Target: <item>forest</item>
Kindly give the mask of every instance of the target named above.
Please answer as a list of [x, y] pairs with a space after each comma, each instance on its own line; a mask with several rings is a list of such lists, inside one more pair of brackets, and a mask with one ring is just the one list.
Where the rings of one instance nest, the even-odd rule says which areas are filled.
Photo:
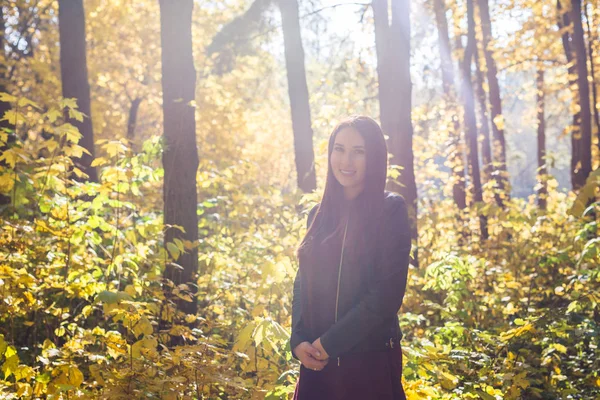
[[327, 170], [327, 140], [335, 124], [347, 115], [369, 115], [381, 123], [389, 152], [387, 189], [402, 194], [410, 210], [412, 251], [406, 295], [399, 313], [404, 361], [402, 382], [408, 399], [600, 399], [600, 233], [600, 0], [1, 0], [0, 17], [0, 399], [291, 399], [298, 378], [299, 364], [290, 351], [292, 288], [298, 265], [296, 249], [306, 230], [307, 211], [321, 199]]

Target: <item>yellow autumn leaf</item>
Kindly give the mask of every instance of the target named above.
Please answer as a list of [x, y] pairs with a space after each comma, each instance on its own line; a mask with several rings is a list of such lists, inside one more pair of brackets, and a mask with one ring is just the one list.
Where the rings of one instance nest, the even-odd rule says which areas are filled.
[[563, 345], [558, 343], [554, 343], [553, 346], [555, 349], [561, 353], [566, 354], [567, 352], [567, 348]]
[[9, 193], [12, 189], [14, 185], [14, 175], [12, 174], [6, 173], [0, 175], [0, 193]]
[[12, 168], [14, 168], [16, 164], [18, 157], [17, 151], [14, 147], [9, 149], [5, 150], [0, 155], [0, 162], [4, 161], [7, 164]]
[[54, 123], [58, 118], [62, 116], [62, 112], [59, 110], [55, 108], [51, 108], [44, 114], [50, 123]]
[[151, 323], [146, 317], [142, 317], [136, 324], [133, 329], [133, 333], [138, 337], [142, 335], [149, 335], [153, 333], [153, 328]]
[[505, 124], [504, 116], [502, 115], [497, 115], [493, 120], [494, 125], [496, 126], [498, 130], [504, 130]]
[[0, 92], [0, 101], [3, 102], [15, 102], [17, 99], [18, 98], [5, 92]]

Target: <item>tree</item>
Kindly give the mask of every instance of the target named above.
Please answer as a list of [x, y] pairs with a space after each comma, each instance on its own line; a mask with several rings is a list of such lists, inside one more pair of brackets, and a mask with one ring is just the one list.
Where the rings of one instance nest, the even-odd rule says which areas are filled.
[[[483, 139], [481, 144], [484, 173], [487, 180], [491, 179], [493, 165], [492, 164], [491, 145], [490, 141], [489, 120], [487, 102], [487, 98], [484, 86], [485, 80], [482, 68], [482, 61], [479, 49], [479, 40], [474, 56], [475, 60], [476, 87], [478, 102], [479, 100], [480, 123]], [[501, 198], [497, 193], [496, 197], [499, 206], [502, 206], [502, 202]]]
[[571, 13], [562, 7], [561, 0], [557, 0], [557, 4], [558, 16], [557, 23], [561, 33], [561, 39], [567, 62], [568, 68], [569, 84], [572, 94], [573, 110], [573, 121], [571, 129], [571, 182], [573, 190], [577, 190], [585, 184], [586, 178], [583, 168], [584, 165], [591, 165], [591, 154], [586, 161], [586, 154], [582, 133], [582, 108], [580, 105], [581, 97], [578, 92], [578, 78], [579, 74], [577, 69], [576, 60], [574, 56], [574, 37], [569, 33], [571, 24]]
[[313, 192], [316, 188], [316, 177], [314, 164], [313, 133], [311, 122], [309, 99], [304, 60], [304, 53], [301, 35], [298, 4], [297, 0], [279, 0], [278, 4], [281, 12], [284, 41], [288, 88], [291, 110], [298, 187], [305, 192]]
[[538, 161], [537, 178], [538, 181], [537, 192], [538, 205], [541, 210], [546, 210], [547, 204], [546, 198], [548, 193], [547, 188], [546, 146], [545, 131], [545, 104], [544, 81], [544, 71], [541, 65], [538, 65], [536, 72], [536, 98], [537, 139], [537, 157]]
[[465, 171], [462, 158], [463, 149], [461, 141], [460, 126], [459, 120], [454, 105], [456, 91], [454, 77], [454, 70], [452, 62], [448, 25], [446, 17], [446, 6], [444, 0], [435, 0], [433, 5], [438, 33], [438, 41], [440, 52], [442, 75], [442, 80], [444, 95], [448, 103], [453, 109], [453, 129], [450, 146], [452, 170], [454, 182], [453, 187], [453, 198], [455, 203], [461, 210], [466, 208]]
[[[162, 159], [164, 170], [164, 186], [163, 190], [165, 235], [165, 246], [169, 249], [169, 243], [182, 243], [187, 250], [179, 256], [175, 263], [168, 263], [165, 272], [165, 277], [176, 285], [185, 284], [192, 296], [192, 301], [178, 301], [178, 308], [188, 314], [195, 314], [197, 310], [196, 287], [196, 276], [198, 268], [198, 252], [197, 247], [198, 235], [197, 197], [196, 177], [199, 163], [196, 136], [195, 110], [194, 106], [196, 79], [192, 49], [192, 20], [193, 0], [160, 0], [161, 46], [164, 129], [164, 149]], [[175, 226], [182, 227], [182, 231]]]
[[82, 135], [79, 145], [86, 149], [89, 154], [84, 153], [80, 158], [73, 158], [77, 167], [87, 174], [90, 181], [98, 181], [96, 169], [90, 165], [95, 156], [94, 145], [94, 138], [91, 113], [90, 86], [89, 87], [86, 55], [85, 18], [83, 0], [59, 0], [60, 64], [61, 68], [62, 93], [64, 98], [76, 98], [79, 110], [85, 115], [82, 121], [66, 116], [68, 121], [76, 127]]
[[[306, 193], [316, 190], [316, 177], [314, 156], [312, 123], [305, 67], [305, 59], [300, 26], [299, 6], [297, 0], [277, 0], [276, 3], [281, 13], [288, 86], [288, 94], [290, 102], [297, 178], [297, 186]], [[267, 11], [274, 0], [254, 0], [246, 12], [225, 25], [214, 37], [207, 49], [209, 55], [218, 53], [216, 65], [219, 74], [232, 69], [235, 56], [248, 46], [248, 37], [261, 29], [263, 20]]]
[[413, 240], [417, 238], [417, 226], [416, 222], [417, 204], [417, 191], [414, 172], [413, 139], [413, 130], [411, 118], [411, 98], [412, 86], [410, 74], [410, 5], [409, 0], [391, 0], [391, 25], [389, 21], [388, 6], [388, 0], [373, 0], [372, 5], [374, 20], [377, 59], [378, 89], [380, 108], [380, 118], [383, 130], [389, 137], [389, 148], [392, 155], [391, 164], [401, 166], [400, 185], [392, 184], [392, 189], [402, 194], [410, 208]]
[[581, 153], [581, 167], [577, 175], [578, 179], [577, 184], [582, 187], [592, 170], [591, 156], [592, 137], [590, 95], [587, 66], [587, 56], [582, 21], [581, 0], [571, 0], [571, 19], [573, 23], [572, 43], [575, 54], [577, 77], [577, 84], [579, 96], [579, 103], [581, 115], [580, 135], [581, 135], [580, 149]]
[[[471, 77], [471, 64], [476, 51], [476, 44], [473, 0], [467, 0], [468, 38], [461, 67], [462, 77], [462, 98], [464, 110], [465, 132], [466, 138], [468, 145], [467, 150], [472, 183], [473, 199], [475, 203], [483, 203], [482, 190], [478, 154], [477, 131], [477, 125], [473, 92]], [[488, 238], [487, 219], [484, 215], [479, 215], [481, 234], [484, 240]]]
[[591, 83], [592, 91], [592, 96], [594, 116], [594, 120], [596, 125], [598, 140], [597, 144], [600, 152], [600, 113], [599, 109], [600, 105], [598, 101], [597, 88], [595, 68], [595, 59], [593, 50], [595, 41], [594, 34], [591, 29], [590, 16], [587, 10], [587, 3], [583, 8], [586, 21], [587, 32], [588, 38], [588, 54], [590, 66]]
[[[487, 78], [489, 89], [489, 96], [491, 111], [493, 142], [493, 157], [496, 164], [497, 186], [502, 195], [509, 199], [510, 196], [506, 163], [506, 149], [502, 108], [502, 104], [499, 85], [497, 75], [497, 67], [492, 53], [491, 44], [493, 38], [488, 0], [478, 0], [478, 5], [481, 22], [482, 34], [482, 42], [487, 70]], [[499, 200], [502, 204], [501, 196]]]
[[129, 140], [133, 140], [135, 136], [135, 130], [137, 122], [137, 116], [140, 105], [143, 99], [142, 97], [136, 97], [135, 99], [131, 100], [131, 104], [129, 112], [127, 127], [127, 137]]
[[[6, 56], [4, 49], [5, 47], [4, 39], [5, 33], [5, 26], [3, 8], [4, 7], [0, 6], [0, 93], [7, 91], [6, 84], [7, 73]], [[2, 152], [9, 147], [9, 138], [14, 138], [14, 135], [9, 135], [9, 131], [13, 129], [8, 120], [4, 120], [3, 118], [6, 112], [10, 110], [10, 103], [1, 99], [0, 100], [0, 134], [7, 134], [6, 143], [0, 147], [0, 152]], [[0, 206], [5, 205], [10, 203], [10, 197], [0, 193]], [[3, 160], [0, 165], [7, 165]]]

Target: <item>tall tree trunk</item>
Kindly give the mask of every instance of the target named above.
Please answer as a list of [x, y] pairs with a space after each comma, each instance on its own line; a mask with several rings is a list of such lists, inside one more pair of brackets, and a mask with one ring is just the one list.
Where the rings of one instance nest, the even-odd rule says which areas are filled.
[[590, 65], [591, 82], [594, 117], [595, 122], [597, 131], [598, 141], [597, 145], [600, 153], [600, 112], [598, 106], [597, 87], [595, 69], [595, 65], [593, 47], [595, 35], [591, 29], [591, 24], [589, 15], [587, 9], [587, 4], [585, 4], [584, 9], [586, 20], [588, 40], [588, 53]]
[[298, 186], [304, 193], [313, 192], [316, 188], [316, 178], [314, 161], [313, 138], [313, 131], [311, 125], [311, 116], [308, 91], [305, 68], [304, 52], [301, 35], [298, 4], [297, 0], [279, 0], [279, 7], [281, 11], [288, 85], [288, 91], [290, 100], [296, 165]]
[[448, 25], [446, 17], [446, 6], [443, 0], [434, 0], [434, 8], [438, 33], [438, 41], [440, 50], [443, 88], [448, 107], [452, 107], [453, 118], [453, 128], [452, 126], [450, 149], [449, 148], [454, 183], [453, 186], [453, 198], [455, 203], [461, 210], [466, 208], [465, 170], [462, 158], [462, 145], [460, 135], [460, 125], [458, 116], [454, 105], [455, 93], [454, 71], [452, 61]]
[[[468, 147], [468, 156], [472, 181], [473, 197], [474, 203], [482, 203], [483, 201], [478, 155], [477, 127], [474, 98], [471, 77], [471, 64], [476, 51], [476, 44], [473, 0], [467, 0], [468, 38], [463, 60], [462, 65], [462, 78], [463, 88], [462, 93], [464, 108], [464, 117]], [[481, 234], [484, 240], [488, 239], [487, 218], [483, 215], [479, 215]]]
[[[0, 8], [0, 92], [7, 92], [6, 79], [7, 81], [7, 70], [6, 55], [4, 47], [5, 28], [5, 24], [2, 5]], [[7, 142], [3, 145], [0, 146], [0, 153], [9, 148], [11, 141], [14, 141], [14, 134], [8, 132], [15, 128], [6, 120], [0, 122], [0, 132], [4, 132], [8, 133]], [[0, 101], [0, 120], [4, 117], [5, 113], [10, 110], [11, 106], [9, 102]], [[0, 207], [4, 205], [10, 204], [11, 200], [10, 196], [0, 194]], [[5, 162], [1, 160], [0, 165], [7, 166]]]
[[412, 147], [412, 141], [413, 131], [411, 117], [411, 98], [412, 86], [410, 74], [410, 5], [409, 0], [392, 0], [391, 4], [392, 16], [391, 26], [389, 21], [387, 0], [373, 0], [372, 5], [374, 17], [379, 86], [379, 99], [382, 128], [389, 137], [389, 147], [392, 154], [391, 165], [401, 165], [400, 186], [392, 184], [391, 189], [397, 191], [405, 198], [410, 209], [412, 238], [417, 240], [417, 192], [414, 171], [414, 159]]
[[538, 180], [537, 189], [537, 193], [538, 205], [541, 210], [546, 210], [547, 204], [547, 175], [546, 156], [545, 133], [545, 109], [544, 76], [544, 71], [540, 65], [538, 65], [536, 73], [536, 85], [537, 93], [536, 98], [537, 120], [537, 148], [538, 168], [537, 176]]
[[576, 60], [577, 79], [581, 117], [581, 124], [580, 128], [581, 140], [580, 146], [581, 156], [581, 168], [578, 174], [578, 185], [583, 186], [587, 178], [592, 171], [591, 154], [592, 140], [590, 95], [587, 66], [587, 56], [582, 21], [581, 0], [571, 0], [571, 18], [573, 25], [573, 34], [572, 39]]
[[[491, 110], [492, 130], [494, 143], [493, 146], [494, 162], [497, 163], [498, 179], [497, 178], [498, 189], [503, 197], [510, 198], [510, 190], [506, 162], [506, 149], [505, 138], [500, 90], [497, 75], [497, 67], [491, 50], [492, 31], [488, 0], [478, 0], [479, 10], [481, 21], [483, 48], [486, 62]], [[503, 205], [502, 198], [500, 198], [501, 205]]]
[[[198, 232], [196, 176], [199, 164], [196, 137], [195, 110], [190, 103], [195, 100], [196, 73], [193, 62], [192, 43], [192, 23], [193, 0], [159, 0], [160, 8], [162, 60], [162, 77], [165, 147], [162, 158], [164, 170], [164, 223], [168, 228], [165, 234], [165, 245], [177, 239], [189, 242], [192, 248], [187, 248], [176, 261], [178, 265], [168, 264], [164, 276], [176, 284], [187, 284], [192, 295], [193, 302], [178, 301], [178, 308], [187, 314], [195, 314], [197, 310], [196, 288], [198, 265]], [[170, 227], [174, 225], [182, 227], [186, 232]]]
[[135, 135], [135, 129], [136, 127], [138, 110], [143, 98], [139, 97], [133, 100], [130, 107], [128, 119], [127, 132], [127, 137], [129, 140], [133, 140]]
[[79, 145], [85, 148], [91, 155], [84, 153], [81, 158], [74, 158], [75, 165], [88, 175], [88, 181], [98, 181], [96, 168], [91, 166], [95, 153], [91, 111], [90, 90], [87, 67], [86, 55], [85, 18], [83, 0], [59, 0], [59, 21], [60, 57], [62, 88], [63, 98], [76, 98], [79, 110], [86, 115], [81, 122], [66, 116], [67, 120], [79, 130], [82, 135]]
[[[488, 109], [487, 104], [487, 98], [484, 86], [485, 80], [481, 64], [481, 56], [478, 47], [474, 54], [476, 67], [475, 71], [476, 73], [477, 95], [479, 103], [480, 117], [480, 123], [483, 139], [481, 144], [483, 165], [484, 169], [484, 175], [487, 181], [491, 179], [493, 166], [492, 161], [490, 137]], [[502, 200], [500, 196], [496, 196], [499, 206], [502, 206]]]
[[446, 15], [447, 8], [446, 7], [445, 0], [434, 0], [434, 9], [438, 34], [438, 41], [440, 53], [442, 76], [443, 90], [445, 95], [450, 95], [455, 88], [453, 64], [452, 66], [451, 50], [448, 25]]
[[561, 4], [561, 0], [557, 0], [558, 17], [557, 22], [558, 27], [561, 32], [561, 39], [567, 60], [568, 68], [569, 85], [572, 96], [571, 100], [574, 104], [573, 121], [571, 129], [571, 168], [570, 172], [572, 188], [575, 190], [582, 186], [580, 175], [581, 167], [581, 136], [580, 132], [581, 116], [579, 105], [579, 98], [577, 88], [577, 73], [573, 55], [573, 51], [571, 41], [571, 36], [567, 30], [571, 23], [568, 11], [563, 9]]

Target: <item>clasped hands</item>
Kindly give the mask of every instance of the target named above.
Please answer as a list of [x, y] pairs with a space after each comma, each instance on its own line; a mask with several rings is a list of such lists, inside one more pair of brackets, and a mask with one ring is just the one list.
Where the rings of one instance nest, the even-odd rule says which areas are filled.
[[298, 344], [294, 350], [294, 353], [305, 367], [317, 371], [322, 370], [329, 361], [329, 356], [321, 344], [320, 338], [317, 338], [312, 344], [307, 341]]

